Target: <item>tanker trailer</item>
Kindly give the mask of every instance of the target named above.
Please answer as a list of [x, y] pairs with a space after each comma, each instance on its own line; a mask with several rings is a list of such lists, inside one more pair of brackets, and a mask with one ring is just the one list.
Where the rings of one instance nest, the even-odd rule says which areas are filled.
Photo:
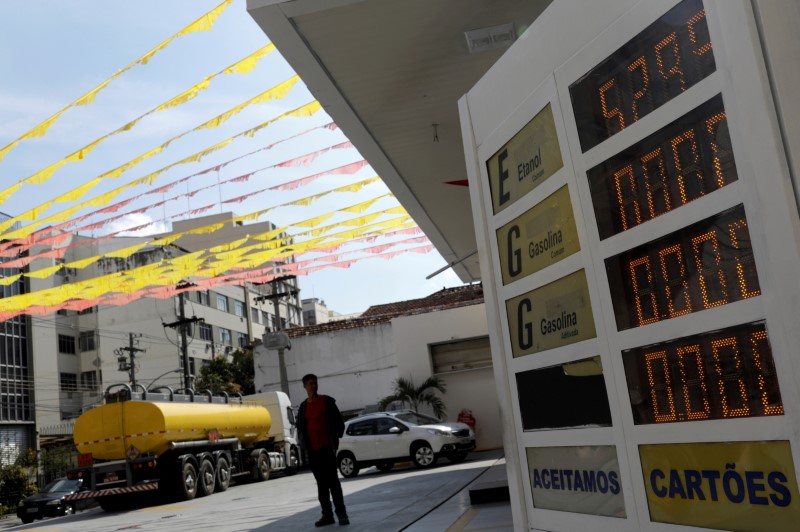
[[232, 478], [243, 477], [256, 481], [268, 480], [271, 472], [287, 470], [286, 455], [269, 433], [271, 422], [270, 412], [263, 405], [246, 403], [241, 397], [213, 396], [210, 391], [200, 394], [188, 389], [183, 393], [175, 393], [169, 388], [159, 388], [157, 393], [144, 390], [135, 393], [127, 384], [114, 384], [105, 389], [103, 404], [82, 414], [75, 422], [73, 439], [78, 452], [78, 467], [69, 471], [67, 477], [73, 479], [82, 478], [89, 489], [69, 496], [70, 500], [93, 497], [104, 510], [117, 510], [135, 502], [149, 502], [157, 496], [169, 500], [189, 500], [227, 489]]

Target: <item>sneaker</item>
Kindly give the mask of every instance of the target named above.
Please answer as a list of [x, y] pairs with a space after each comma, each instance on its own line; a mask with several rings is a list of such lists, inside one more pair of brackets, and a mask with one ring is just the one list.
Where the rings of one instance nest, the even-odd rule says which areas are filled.
[[349, 519], [347, 515], [343, 515], [338, 517], [340, 526], [349, 525], [350, 523]]
[[328, 525], [335, 524], [335, 520], [334, 520], [333, 516], [323, 515], [319, 520], [315, 522], [315, 526], [318, 527], [326, 526]]

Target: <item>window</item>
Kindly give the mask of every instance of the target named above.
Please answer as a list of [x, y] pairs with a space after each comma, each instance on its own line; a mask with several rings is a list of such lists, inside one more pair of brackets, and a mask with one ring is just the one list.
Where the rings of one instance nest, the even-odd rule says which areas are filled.
[[248, 335], [246, 333], [238, 332], [237, 334], [238, 346], [241, 347], [246, 347], [249, 343]]
[[226, 345], [232, 345], [232, 337], [230, 329], [223, 328], [219, 327], [219, 336], [220, 342]]
[[62, 316], [66, 316], [68, 315], [68, 311], [65, 309], [61, 309], [57, 310], [56, 314]]
[[221, 311], [228, 312], [228, 297], [220, 294], [216, 294], [216, 308]]
[[259, 310], [255, 307], [251, 307], [251, 311], [252, 321], [256, 323], [260, 323], [260, 315]]
[[198, 302], [201, 304], [208, 306], [209, 304], [209, 295], [208, 291], [200, 291], [196, 294], [198, 294]]
[[236, 316], [243, 317], [245, 316], [245, 307], [244, 302], [236, 300], [234, 300], [234, 313]]
[[213, 341], [212, 325], [203, 322], [199, 322], [199, 336], [201, 340], [209, 341]]
[[396, 428], [401, 432], [408, 430], [406, 426], [399, 422], [394, 419], [388, 418], [382, 418], [376, 420], [377, 426], [376, 434], [385, 435], [392, 434], [389, 429]]
[[269, 326], [270, 322], [268, 313], [265, 311], [261, 311], [262, 318], [261, 323], [265, 326]]
[[349, 426], [347, 430], [347, 434], [351, 436], [367, 436], [375, 434], [375, 419], [369, 419], [361, 422], [353, 423]]
[[77, 391], [77, 375], [72, 373], [60, 373], [60, 390], [69, 392], [73, 391]]
[[491, 351], [488, 336], [474, 339], [438, 344], [430, 346], [434, 374], [492, 367]]
[[58, 349], [59, 353], [70, 354], [76, 354], [75, 338], [72, 336], [58, 334]]
[[95, 371], [88, 371], [81, 374], [81, 389], [85, 391], [96, 391], [98, 387], [97, 372]]
[[85, 331], [80, 333], [79, 340], [79, 346], [81, 352], [92, 351], [96, 350], [95, 337], [95, 331]]
[[90, 314], [94, 313], [94, 308], [93, 306], [91, 307], [87, 307], [87, 308], [77, 312], [79, 313], [77, 314], [82, 315]]

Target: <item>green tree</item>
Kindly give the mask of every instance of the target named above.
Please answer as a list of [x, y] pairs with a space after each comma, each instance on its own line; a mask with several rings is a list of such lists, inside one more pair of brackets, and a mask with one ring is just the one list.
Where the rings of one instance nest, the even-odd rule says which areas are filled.
[[379, 402], [379, 409], [383, 411], [392, 402], [399, 401], [404, 405], [409, 404], [414, 411], [418, 411], [420, 405], [426, 405], [430, 407], [436, 417], [443, 418], [446, 412], [446, 408], [441, 398], [433, 392], [437, 390], [441, 393], [446, 393], [446, 387], [444, 382], [440, 377], [432, 376], [426, 379], [420, 386], [415, 386], [412, 379], [400, 377], [395, 380], [393, 384], [393, 393], [383, 398]]
[[255, 393], [254, 380], [253, 351], [251, 347], [237, 349], [231, 355], [230, 360], [225, 356], [219, 356], [211, 360], [209, 364], [203, 367], [195, 384], [195, 390], [201, 390], [210, 389], [215, 395], [225, 391], [230, 394], [237, 393], [244, 395]]

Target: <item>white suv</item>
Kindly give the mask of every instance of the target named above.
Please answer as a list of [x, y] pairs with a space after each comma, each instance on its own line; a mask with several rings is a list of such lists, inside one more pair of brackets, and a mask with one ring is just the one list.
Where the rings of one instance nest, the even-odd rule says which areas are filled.
[[347, 478], [356, 476], [360, 469], [375, 465], [381, 471], [389, 471], [396, 462], [411, 460], [418, 467], [429, 467], [434, 465], [441, 456], [447, 457], [451, 462], [459, 462], [466, 459], [468, 452], [475, 448], [475, 435], [467, 424], [443, 422], [435, 418], [409, 411], [369, 413], [350, 420], [345, 425], [345, 433], [340, 442], [337, 458], [340, 473]]

